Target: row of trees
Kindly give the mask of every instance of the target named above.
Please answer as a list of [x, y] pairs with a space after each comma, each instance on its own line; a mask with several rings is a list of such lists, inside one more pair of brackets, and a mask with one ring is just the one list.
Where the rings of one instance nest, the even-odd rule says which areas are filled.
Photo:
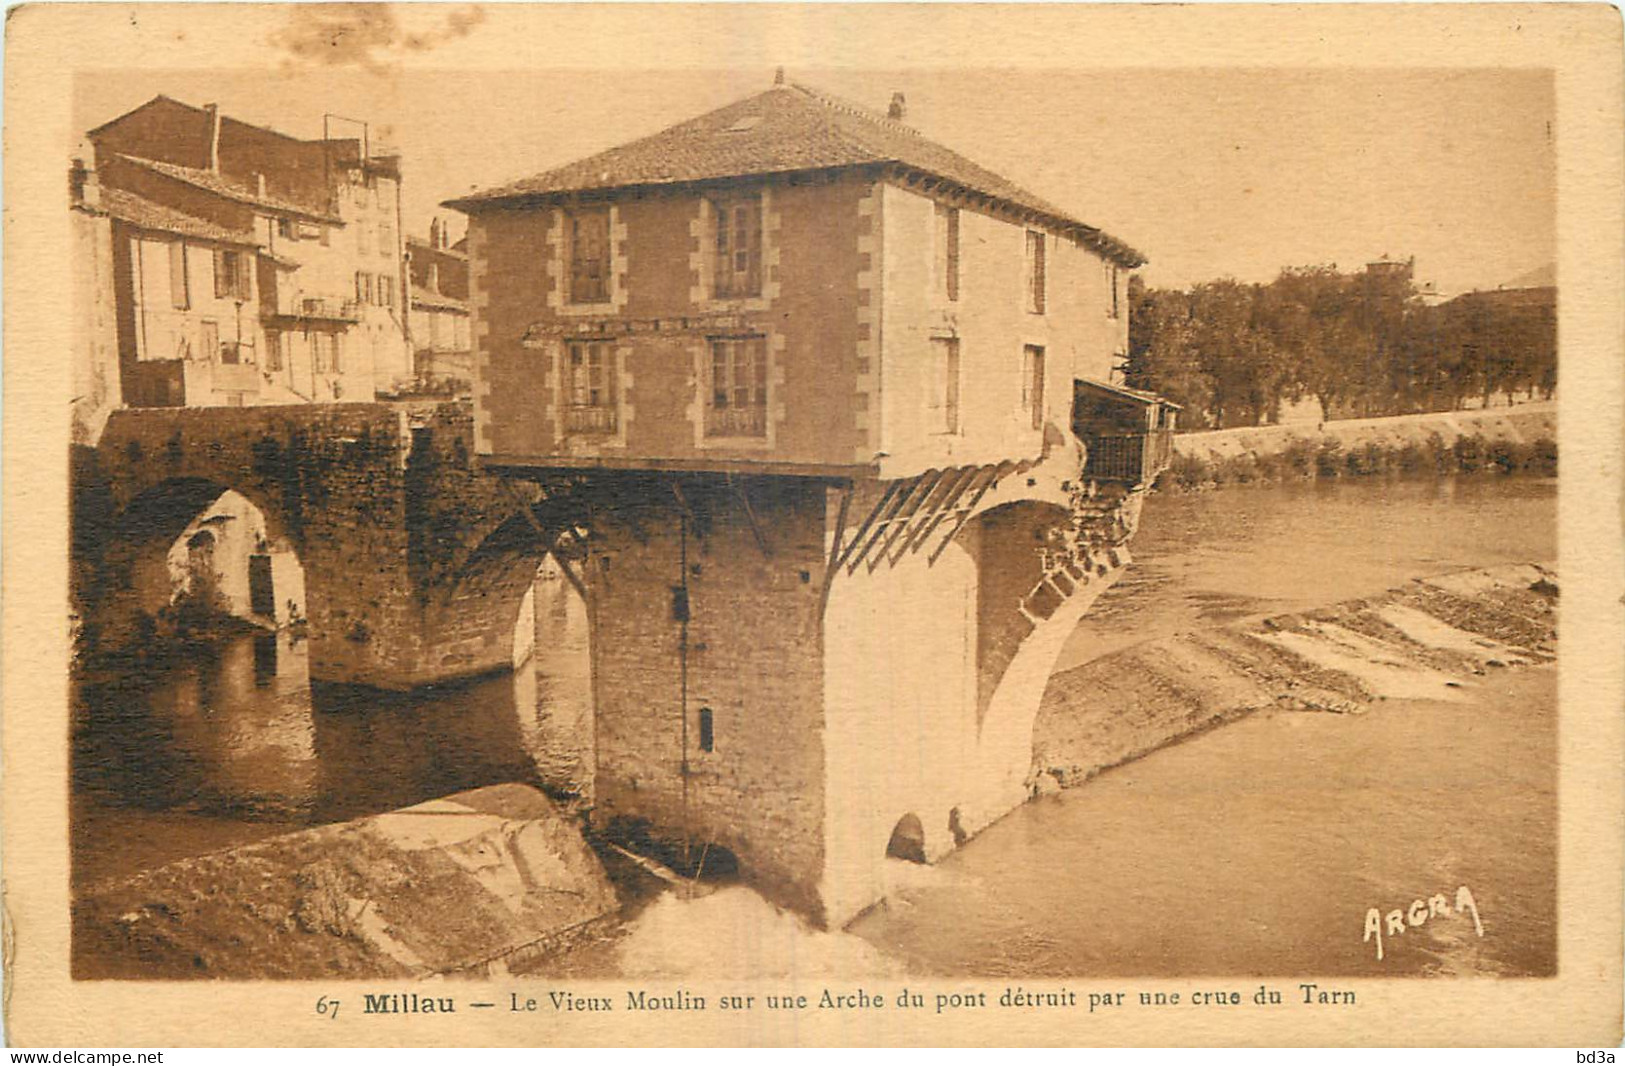
[[1312, 397], [1320, 401], [1327, 417], [1358, 417], [1458, 409], [1474, 398], [1487, 404], [1495, 394], [1552, 393], [1556, 383], [1555, 289], [1535, 288], [1476, 292], [1431, 307], [1419, 298], [1408, 263], [1383, 262], [1354, 273], [1339, 272], [1334, 265], [1288, 268], [1269, 284], [1244, 284], [1227, 278], [1183, 290], [1148, 289], [1137, 278], [1130, 280], [1130, 348], [1125, 374], [1130, 385], [1157, 391], [1185, 405], [1184, 425], [1220, 428], [1278, 421], [1284, 405]]

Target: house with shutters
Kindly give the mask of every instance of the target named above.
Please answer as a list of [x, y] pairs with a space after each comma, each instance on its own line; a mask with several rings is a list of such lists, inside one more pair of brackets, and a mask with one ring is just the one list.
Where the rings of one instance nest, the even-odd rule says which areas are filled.
[[397, 155], [372, 150], [365, 137], [304, 140], [223, 116], [213, 104], [198, 108], [160, 96], [86, 134], [95, 151], [93, 168], [76, 162], [72, 184], [77, 196], [92, 183], [114, 227], [113, 272], [123, 402], [136, 406], [227, 406], [367, 400], [412, 378]]
[[469, 214], [478, 362], [477, 450], [507, 465], [694, 468], [811, 473], [860, 469], [889, 478], [938, 466], [1041, 453], [1045, 422], [1067, 426], [1074, 378], [1106, 380], [1127, 349], [1126, 280], [1139, 252], [904, 125], [901, 99], [882, 117], [800, 85], [784, 84], [718, 111], [548, 173], [449, 202]]
[[1165, 451], [1172, 410], [1159, 399], [1109, 382], [1128, 345], [1126, 277], [1144, 258], [1128, 244], [909, 127], [902, 94], [881, 114], [781, 79], [766, 91], [569, 165], [447, 203], [468, 215], [476, 457], [486, 469], [543, 483], [546, 499], [526, 518], [589, 606], [594, 707], [586, 754], [593, 819], [614, 836], [743, 870], [763, 891], [827, 923], [841, 924], [883, 895], [887, 857], [933, 862], [1030, 795], [1032, 725], [1054, 660], [1092, 600], [1122, 572], [1142, 493]]
[[414, 368], [417, 380], [426, 389], [465, 393], [472, 381], [472, 358], [469, 331], [468, 284], [468, 259], [460, 241], [453, 245], [443, 219], [432, 220], [427, 239], [412, 237], [407, 238], [407, 253], [410, 282], [410, 324], [414, 350]]

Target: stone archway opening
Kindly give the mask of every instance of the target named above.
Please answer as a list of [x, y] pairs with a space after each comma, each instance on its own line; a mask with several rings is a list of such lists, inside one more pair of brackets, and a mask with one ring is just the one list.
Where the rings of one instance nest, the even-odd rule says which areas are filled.
[[539, 772], [547, 783], [575, 795], [590, 795], [595, 767], [595, 712], [590, 622], [587, 604], [564, 571], [564, 564], [550, 554], [541, 561], [520, 612], [518, 626], [530, 625], [528, 665], [518, 667], [534, 676], [534, 717], [525, 723]]
[[[168, 588], [168, 606], [178, 614], [205, 623], [212, 619], [236, 619], [271, 630], [295, 625], [306, 617], [305, 574], [295, 549], [269, 532], [264, 512], [242, 494], [228, 488], [195, 515], [165, 553]], [[148, 597], [156, 599], [165, 593], [155, 574], [149, 573]]]
[[895, 825], [886, 849], [886, 856], [919, 864], [926, 864], [924, 827], [919, 815], [912, 813], [907, 813]]
[[247, 496], [227, 486], [200, 479], [177, 479], [157, 486], [133, 500], [112, 522], [120, 538], [101, 546], [98, 594], [86, 605], [92, 652], [149, 646], [153, 641], [236, 624], [274, 630], [291, 627], [306, 619], [305, 572], [295, 547], [282, 536], [266, 512]]

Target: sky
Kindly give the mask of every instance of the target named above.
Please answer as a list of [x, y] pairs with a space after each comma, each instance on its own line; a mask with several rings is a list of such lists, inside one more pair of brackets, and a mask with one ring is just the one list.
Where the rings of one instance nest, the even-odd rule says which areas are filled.
[[[1508, 69], [943, 69], [939, 66], [877, 70], [790, 68], [788, 77], [883, 112], [894, 90], [906, 93], [910, 125], [1138, 248], [1150, 259], [1141, 272], [1150, 285], [1180, 287], [1220, 277], [1266, 282], [1285, 266], [1334, 263], [1347, 270], [1381, 256], [1416, 257], [1417, 279], [1451, 293], [1503, 284], [1555, 261], [1554, 83], [1548, 71]], [[421, 235], [436, 214], [462, 220], [439, 201], [535, 173], [646, 134], [770, 87], [774, 68], [627, 70], [623, 69], [409, 70], [363, 56], [355, 62], [248, 70], [105, 71], [76, 78], [75, 124], [82, 131], [130, 110], [160, 92], [195, 105], [216, 101], [228, 115], [297, 136], [320, 137], [324, 111], [369, 121], [375, 139], [403, 152], [406, 228]], [[471, 36], [495, 31], [477, 24], [447, 31]]]

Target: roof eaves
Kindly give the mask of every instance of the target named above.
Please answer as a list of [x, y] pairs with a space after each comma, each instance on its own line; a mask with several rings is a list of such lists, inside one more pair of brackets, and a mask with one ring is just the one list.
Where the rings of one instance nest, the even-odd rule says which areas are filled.
[[98, 135], [132, 115], [161, 101], [170, 103], [196, 111], [196, 109], [163, 93], [159, 93], [152, 98], [133, 108], [87, 131], [85, 137], [93, 139]]
[[1053, 209], [1047, 210], [972, 186], [962, 181], [913, 164], [893, 161], [892, 165], [900, 171], [925, 176], [941, 185], [951, 187], [972, 200], [1005, 209], [1008, 213], [1038, 222], [1058, 232], [1063, 233], [1094, 249], [1127, 269], [1133, 269], [1146, 264], [1146, 258], [1133, 247], [1095, 227]]
[[225, 183], [207, 180], [193, 168], [129, 155], [120, 154], [118, 158], [131, 162], [143, 168], [228, 200], [306, 219], [340, 225], [345, 224], [342, 218], [276, 198], [265, 197], [229, 186]]
[[619, 195], [655, 190], [676, 191], [711, 188], [744, 181], [846, 170], [882, 167], [891, 160], [878, 159], [811, 166], [795, 166], [777, 170], [753, 171], [694, 178], [634, 181], [621, 185], [506, 192], [495, 190], [440, 202], [441, 206], [467, 213], [484, 208], [505, 208], [546, 205], [576, 199], [607, 200]]
[[182, 211], [150, 201], [130, 191], [115, 188], [103, 190], [100, 213], [122, 224], [147, 232], [165, 233], [223, 244], [254, 248], [261, 247], [251, 231], [235, 231], [214, 222], [189, 215]]

